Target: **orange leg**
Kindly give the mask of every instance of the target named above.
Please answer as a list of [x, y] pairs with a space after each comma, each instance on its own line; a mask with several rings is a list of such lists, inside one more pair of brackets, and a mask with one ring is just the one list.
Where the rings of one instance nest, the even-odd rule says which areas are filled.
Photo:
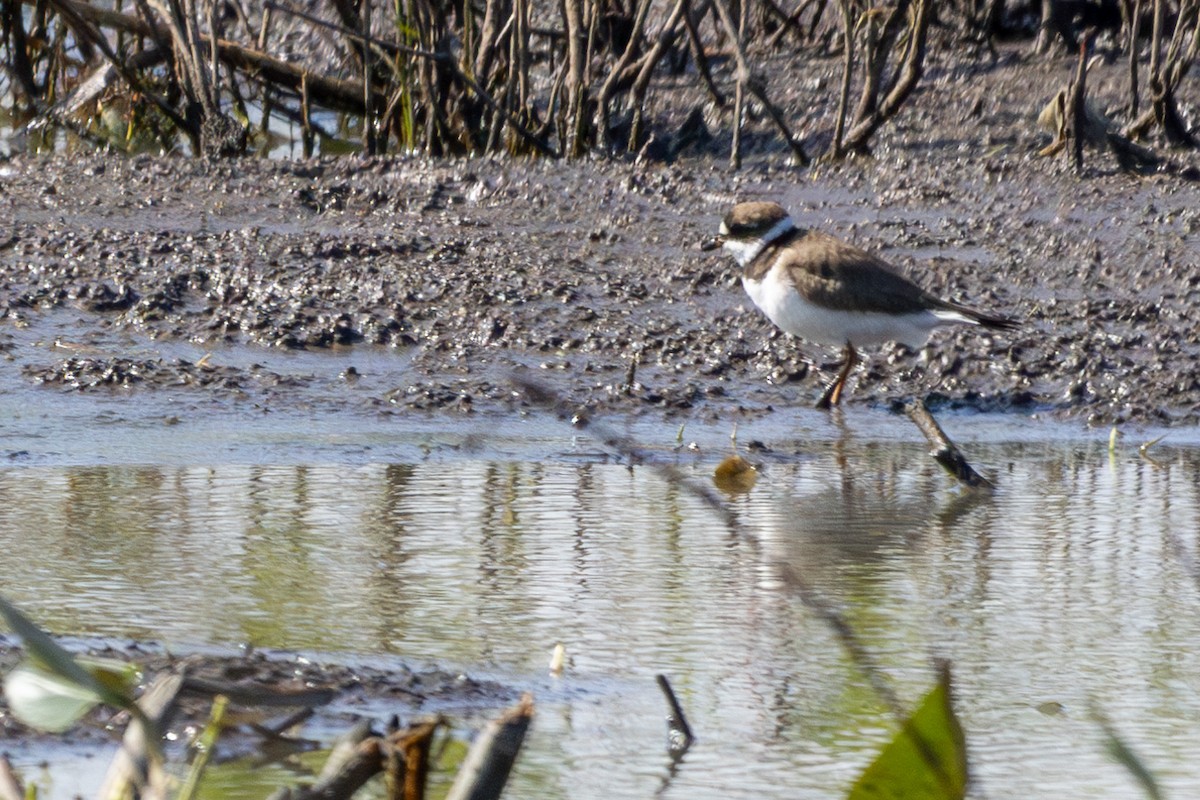
[[857, 352], [851, 343], [847, 342], [845, 352], [845, 359], [844, 364], [836, 379], [826, 388], [821, 398], [815, 407], [822, 410], [828, 410], [833, 406], [839, 404], [846, 381], [851, 371], [859, 362]]

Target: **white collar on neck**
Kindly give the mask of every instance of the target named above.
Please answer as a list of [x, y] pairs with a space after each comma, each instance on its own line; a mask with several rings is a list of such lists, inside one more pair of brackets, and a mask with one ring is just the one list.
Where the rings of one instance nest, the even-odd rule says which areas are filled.
[[[778, 222], [761, 238], [752, 240], [738, 240], [726, 238], [722, 246], [733, 256], [740, 266], [744, 267], [751, 262], [769, 245], [778, 239], [794, 230], [795, 225], [790, 216], [786, 216]], [[722, 233], [727, 233], [727, 229], [722, 223]]]

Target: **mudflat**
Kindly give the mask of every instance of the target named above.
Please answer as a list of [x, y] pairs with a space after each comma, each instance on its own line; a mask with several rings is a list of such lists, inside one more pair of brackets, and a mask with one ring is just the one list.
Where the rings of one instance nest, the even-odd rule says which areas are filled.
[[[1192, 424], [1200, 420], [1200, 343], [1194, 306], [1200, 295], [1200, 187], [1189, 179], [1200, 158], [1185, 151], [1163, 151], [1171, 168], [1140, 177], [1120, 171], [1109, 154], [1090, 150], [1082, 176], [1062, 157], [1038, 156], [1049, 137], [1035, 128], [1036, 115], [1074, 69], [1069, 57], [1032, 60], [1012, 51], [992, 62], [946, 59], [931, 66], [910, 108], [878, 133], [874, 154], [798, 169], [766, 135], [748, 139], [750, 153], [740, 172], [727, 169], [722, 135], [669, 165], [608, 158], [568, 162], [339, 157], [304, 161], [67, 154], [13, 157], [0, 167], [0, 345], [26, 381], [90, 391], [151, 392], [161, 388], [246, 397], [297, 378], [215, 356], [203, 361], [28, 345], [15, 332], [54, 314], [71, 313], [83, 341], [88, 330], [160, 342], [178, 340], [225, 348], [391, 348], [396, 370], [362, 395], [363, 410], [382, 407], [460, 413], [508, 412], [527, 403], [508, 377], [520, 370], [579, 405], [619, 413], [732, 419], [816, 400], [838, 354], [777, 332], [744, 295], [733, 260], [697, 247], [736, 200], [773, 199], [788, 207], [801, 226], [819, 227], [883, 256], [936, 295], [1023, 321], [1018, 331], [998, 333], [964, 327], [938, 332], [921, 352], [875, 348], [852, 380], [847, 403], [889, 405], [919, 395], [933, 406], [1076, 418], [1087, 423]], [[825, 97], [840, 65], [832, 59], [806, 64], [808, 79], [772, 89], [789, 107], [805, 109], [806, 93]], [[1087, 85], [1100, 104], [1124, 100], [1123, 66], [1095, 67]], [[813, 114], [806, 135], [819, 136], [827, 118]]]

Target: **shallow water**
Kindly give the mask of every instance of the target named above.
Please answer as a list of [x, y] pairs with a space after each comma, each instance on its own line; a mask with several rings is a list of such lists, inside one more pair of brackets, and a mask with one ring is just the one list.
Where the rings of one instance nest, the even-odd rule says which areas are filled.
[[[6, 437], [25, 446], [0, 473], [0, 569], [8, 596], [55, 633], [87, 638], [152, 639], [174, 649], [285, 648], [354, 662], [434, 664], [535, 692], [539, 713], [510, 787], [514, 797], [830, 797], [842, 793], [894, 728], [828, 628], [799, 600], [790, 571], [844, 613], [905, 702], [914, 703], [933, 682], [932, 658], [950, 659], [980, 796], [1129, 797], [1136, 791], [1128, 773], [1107, 758], [1093, 709], [1104, 713], [1176, 797], [1199, 789], [1200, 696], [1193, 668], [1200, 646], [1196, 573], [1200, 451], [1179, 432], [1141, 458], [1130, 440], [1110, 455], [1105, 442], [1007, 418], [964, 415], [942, 421], [999, 489], [991, 499], [970, 501], [932, 466], [915, 431], [879, 411], [849, 410], [838, 426], [817, 415], [759, 421], [740, 433], [770, 443], [755, 490], [730, 500], [741, 528], [731, 533], [699, 500], [648, 466], [627, 466], [584, 435], [545, 419], [472, 420], [448, 429], [446, 421], [209, 414], [164, 429], [153, 407], [123, 416], [108, 402], [73, 396], [51, 414], [8, 417]], [[631, 433], [701, 486], [728, 450], [727, 431], [696, 427], [685, 432], [697, 447], [672, 452], [674, 427], [638, 422]], [[659, 671], [670, 676], [700, 741], [675, 769], [665, 752], [664, 704], [653, 681]], [[47, 797], [85, 793], [104, 760], [62, 749], [51, 766]], [[115, 449], [66, 440], [105, 412]], [[569, 662], [562, 679], [548, 677], [546, 663], [556, 642], [565, 644]], [[33, 774], [46, 753], [16, 751], [17, 765]]]

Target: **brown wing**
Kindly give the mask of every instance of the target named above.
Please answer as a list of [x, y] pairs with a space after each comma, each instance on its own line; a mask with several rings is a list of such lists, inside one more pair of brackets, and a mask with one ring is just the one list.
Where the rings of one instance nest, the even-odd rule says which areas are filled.
[[814, 302], [827, 307], [840, 310], [898, 314], [916, 312], [941, 306], [940, 301], [897, 272], [886, 261], [821, 232], [811, 231], [802, 234], [793, 240], [789, 249], [777, 254], [786, 259], [785, 266], [797, 290]]

